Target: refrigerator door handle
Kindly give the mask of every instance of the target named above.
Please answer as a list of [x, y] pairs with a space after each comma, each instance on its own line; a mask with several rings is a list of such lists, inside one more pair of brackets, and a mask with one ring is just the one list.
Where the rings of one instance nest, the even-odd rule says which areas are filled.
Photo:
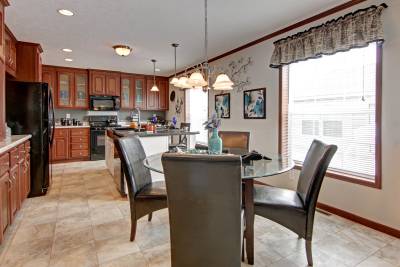
[[52, 130], [50, 140], [50, 144], [51, 146], [54, 140], [55, 124], [55, 117], [54, 106], [52, 90], [50, 87], [49, 93], [50, 91], [49, 97], [50, 107], [52, 115], [52, 126], [51, 124]]

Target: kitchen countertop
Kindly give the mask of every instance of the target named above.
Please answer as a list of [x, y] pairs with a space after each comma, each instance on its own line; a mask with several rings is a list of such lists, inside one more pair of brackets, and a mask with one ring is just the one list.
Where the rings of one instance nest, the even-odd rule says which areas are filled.
[[57, 125], [55, 127], [56, 129], [71, 128], [90, 128], [90, 125], [72, 126], [74, 125], [67, 126]]
[[30, 135], [12, 135], [11, 138], [0, 141], [0, 154], [4, 153], [13, 148], [28, 140], [33, 136]]
[[154, 133], [142, 132], [136, 132], [132, 130], [112, 130], [113, 134], [118, 137], [124, 137], [136, 135], [136, 136], [143, 137], [163, 136], [167, 136], [184, 135], [195, 135], [200, 133], [197, 131], [185, 131], [177, 129], [168, 129], [170, 130], [165, 130]]

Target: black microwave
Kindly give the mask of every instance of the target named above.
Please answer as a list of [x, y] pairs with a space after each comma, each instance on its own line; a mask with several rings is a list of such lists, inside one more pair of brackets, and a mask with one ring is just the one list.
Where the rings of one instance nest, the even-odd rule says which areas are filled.
[[90, 96], [90, 110], [97, 111], [116, 111], [120, 110], [120, 98], [116, 96]]

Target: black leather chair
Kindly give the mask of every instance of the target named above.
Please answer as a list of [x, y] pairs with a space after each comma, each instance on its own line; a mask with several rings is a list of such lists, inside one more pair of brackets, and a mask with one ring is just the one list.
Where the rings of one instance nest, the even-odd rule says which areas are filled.
[[311, 244], [312, 246], [312, 240], [314, 217], [318, 197], [325, 174], [331, 160], [337, 150], [337, 146], [333, 145], [327, 145], [317, 140], [314, 140], [307, 154], [300, 174], [296, 191], [267, 186], [255, 186], [254, 197], [254, 210], [255, 214], [271, 220], [291, 230], [306, 240], [306, 253], [309, 266], [313, 265]]
[[130, 202], [131, 222], [131, 230], [130, 241], [134, 241], [136, 233], [137, 220], [146, 215], [148, 215], [148, 220], [151, 221], [153, 212], [167, 207], [167, 197], [165, 183], [160, 181], [154, 182], [153, 183], [150, 171], [144, 166], [143, 161], [146, 157], [143, 147], [138, 137], [127, 137], [123, 138], [120, 138], [115, 141], [115, 144], [120, 157], [122, 166], [127, 182], [129, 202]]
[[162, 159], [163, 166], [168, 196], [168, 202], [170, 225], [171, 251], [171, 259], [172, 267], [188, 266], [193, 267], [209, 267], [220, 266], [239, 267], [241, 263], [241, 233], [242, 229], [241, 188], [241, 157], [232, 155], [202, 155], [171, 153], [164, 153]]

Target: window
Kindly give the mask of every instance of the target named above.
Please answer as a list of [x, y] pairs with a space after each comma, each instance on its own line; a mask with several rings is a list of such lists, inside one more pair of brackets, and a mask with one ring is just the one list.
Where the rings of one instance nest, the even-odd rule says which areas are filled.
[[290, 154], [297, 164], [301, 166], [312, 140], [318, 139], [338, 146], [338, 150], [331, 162], [328, 176], [351, 181], [375, 187], [380, 187], [380, 130], [381, 56], [382, 48], [380, 44], [372, 43], [367, 47], [358, 48], [328, 56], [290, 64], [281, 68], [280, 116], [280, 152]]
[[196, 88], [194, 89], [187, 89], [185, 92], [185, 97], [186, 109], [185, 118], [186, 122], [191, 122], [191, 131], [198, 131], [201, 133], [196, 136], [196, 141], [207, 143], [208, 139], [208, 131], [204, 129], [203, 123], [208, 120], [208, 92], [205, 92], [201, 89]]

